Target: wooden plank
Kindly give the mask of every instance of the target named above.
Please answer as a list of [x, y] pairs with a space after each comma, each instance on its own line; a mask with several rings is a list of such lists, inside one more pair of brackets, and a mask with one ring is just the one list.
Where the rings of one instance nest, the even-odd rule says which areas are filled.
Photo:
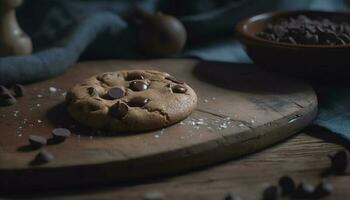
[[[44, 187], [60, 187], [95, 184], [119, 181], [128, 181], [136, 179], [176, 173], [215, 163], [253, 152], [289, 137], [308, 124], [316, 114], [317, 108], [317, 100], [312, 88], [305, 84], [266, 74], [255, 67], [250, 65], [236, 65], [227, 63], [205, 62], [195, 60], [181, 59], [177, 60], [125, 61], [105, 61], [80, 63], [62, 76], [46, 81], [27, 86], [28, 94], [20, 100], [18, 104], [12, 107], [0, 108], [0, 127], [2, 139], [0, 141], [0, 188], [10, 189]], [[199, 98], [199, 104], [197, 110], [187, 119], [182, 123], [157, 131], [140, 134], [125, 134], [106, 137], [99, 135], [102, 133], [82, 128], [70, 119], [66, 112], [62, 94], [74, 84], [97, 73], [134, 68], [163, 70], [185, 81], [195, 89]], [[55, 127], [64, 127], [71, 128], [74, 135], [62, 144], [44, 147], [57, 156], [53, 162], [40, 166], [34, 166], [28, 165], [38, 151], [26, 151], [27, 137], [31, 134], [38, 134], [50, 138], [50, 131]], [[193, 126], [193, 122], [202, 119], [207, 125]], [[50, 86], [60, 89], [54, 93], [47, 92]]]
[[[286, 141], [254, 154], [242, 157], [236, 160], [209, 167], [175, 176], [169, 176], [156, 179], [152, 179], [145, 182], [140, 182], [125, 184], [97, 185], [93, 187], [85, 188], [77, 188], [73, 190], [66, 189], [51, 191], [42, 191], [23, 194], [18, 190], [13, 195], [0, 195], [0, 197], [15, 197], [23, 199], [31, 198], [34, 199], [59, 199], [65, 200], [88, 199], [104, 199], [137, 200], [143, 199], [143, 195], [150, 191], [158, 191], [164, 193], [166, 199], [183, 200], [188, 200], [197, 199], [204, 200], [223, 199], [227, 192], [234, 192], [242, 197], [246, 200], [252, 200], [261, 199], [261, 193], [267, 184], [276, 184], [279, 177], [286, 174], [292, 176], [296, 182], [306, 181], [312, 184], [316, 184], [325, 176], [321, 175], [330, 167], [330, 162], [328, 158], [328, 154], [332, 154], [343, 147], [326, 141], [331, 141], [328, 137], [325, 141], [305, 134], [299, 134]], [[346, 199], [350, 198], [350, 191], [348, 187], [350, 180], [350, 176], [331, 176], [327, 177], [335, 188], [334, 194], [325, 199], [329, 200]], [[318, 131], [313, 131], [314, 135], [320, 136], [324, 133]]]

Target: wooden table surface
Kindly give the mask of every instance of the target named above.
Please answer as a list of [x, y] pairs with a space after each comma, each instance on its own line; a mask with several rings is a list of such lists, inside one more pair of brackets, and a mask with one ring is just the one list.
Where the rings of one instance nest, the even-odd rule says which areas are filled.
[[0, 198], [41, 199], [128, 199], [143, 199], [143, 195], [147, 192], [154, 191], [158, 191], [164, 193], [166, 199], [206, 199], [210, 200], [221, 199], [229, 192], [233, 192], [243, 197], [243, 199], [261, 199], [261, 194], [264, 188], [270, 184], [276, 184], [280, 176], [285, 175], [289, 175], [299, 182], [302, 180], [316, 185], [323, 177], [328, 177], [335, 187], [335, 191], [333, 195], [325, 199], [346, 199], [350, 198], [350, 189], [349, 191], [350, 176], [341, 176], [329, 175], [325, 173], [330, 165], [328, 155], [348, 145], [340, 142], [339, 138], [329, 137], [332, 135], [326, 131], [314, 127], [308, 128], [301, 133], [278, 144], [256, 153], [238, 159], [189, 172], [173, 176], [162, 177], [136, 183], [100, 185], [95, 187], [76, 189], [70, 189], [32, 192], [24, 194], [20, 191], [16, 191], [11, 194], [0, 194]]
[[[132, 61], [101, 61], [81, 62], [62, 75], [48, 80], [26, 85], [26, 95], [18, 100], [16, 105], [0, 108], [0, 127], [2, 139], [0, 143], [0, 191], [12, 189], [55, 188], [104, 184], [117, 181], [132, 181], [152, 177], [175, 174], [234, 158], [254, 152], [283, 140], [298, 132], [312, 121], [317, 111], [317, 98], [312, 88], [306, 84], [267, 73], [252, 65], [200, 61], [191, 59], [160, 59], [162, 60]], [[155, 69], [167, 72], [186, 81], [197, 92], [198, 102], [196, 110], [185, 120], [178, 124], [159, 130], [141, 133], [119, 134], [104, 136], [105, 130], [96, 131], [82, 127], [69, 117], [62, 93], [77, 83], [93, 75], [109, 71], [132, 69]], [[73, 134], [65, 142], [58, 144], [50, 143], [43, 147], [55, 156], [55, 160], [44, 165], [30, 164], [38, 151], [28, 148], [28, 135], [35, 134], [47, 138], [51, 137], [51, 130], [57, 127], [69, 128]], [[204, 126], [193, 126], [200, 118]], [[50, 92], [48, 87], [54, 87], [60, 91]], [[38, 99], [38, 94], [43, 96]]]
[[257, 153], [224, 163], [179, 175], [154, 179], [145, 182], [139, 183], [119, 185], [109, 185], [77, 190], [53, 191], [35, 193], [24, 195], [5, 195], [5, 197], [44, 199], [128, 199], [132, 200], [143, 199], [144, 193], [151, 191], [158, 191], [163, 192], [167, 199], [206, 199], [210, 200], [223, 199], [226, 193], [231, 191], [237, 193], [245, 199], [261, 199], [261, 192], [268, 184], [276, 184], [280, 176], [286, 174], [291, 176], [297, 181], [306, 181], [310, 183], [315, 184], [320, 181], [322, 177], [326, 177], [331, 181], [335, 188], [335, 192], [329, 197], [324, 199], [348, 199], [350, 195], [349, 185], [350, 181], [350, 176], [328, 175], [324, 175], [330, 164], [327, 155], [333, 153], [342, 148], [343, 144], [339, 144], [337, 139], [331, 138], [325, 130], [310, 130], [309, 129], [285, 141]]

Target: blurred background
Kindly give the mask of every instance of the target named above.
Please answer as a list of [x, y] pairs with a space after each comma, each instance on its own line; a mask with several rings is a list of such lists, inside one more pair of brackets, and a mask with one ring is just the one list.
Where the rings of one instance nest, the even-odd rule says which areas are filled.
[[[108, 12], [116, 14], [124, 21], [133, 6], [137, 5], [152, 13], [161, 12], [175, 16], [184, 24], [188, 35], [186, 47], [182, 53], [176, 56], [195, 57], [204, 59], [226, 61], [251, 62], [241, 48], [237, 48], [237, 44], [233, 37], [234, 35], [234, 28], [237, 22], [242, 19], [256, 14], [279, 9], [302, 9], [333, 10], [344, 11], [348, 10], [350, 0], [344, 0], [240, 0], [136, 0], [29, 0], [25, 0], [22, 6], [18, 8], [18, 19], [21, 26], [26, 33], [32, 38], [34, 46], [34, 53], [52, 46], [56, 45], [66, 37], [76, 26], [81, 20], [92, 15], [103, 12]], [[105, 35], [97, 38], [97, 40], [91, 41], [88, 47], [82, 56], [83, 59], [104, 58], [134, 58], [140, 56], [133, 48], [135, 40], [132, 34], [125, 34], [124, 36], [105, 33]]]

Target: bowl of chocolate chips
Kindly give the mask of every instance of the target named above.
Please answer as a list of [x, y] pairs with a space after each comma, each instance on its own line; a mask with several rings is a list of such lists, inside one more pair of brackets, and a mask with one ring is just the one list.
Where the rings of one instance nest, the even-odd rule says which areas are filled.
[[315, 77], [325, 79], [331, 79], [335, 77], [346, 76], [350, 66], [350, 13], [315, 11], [301, 10], [303, 11], [280, 11], [269, 13], [260, 14], [244, 20], [237, 25], [236, 29], [237, 37], [243, 45], [250, 58], [258, 65], [269, 70], [295, 75], [301, 77]]

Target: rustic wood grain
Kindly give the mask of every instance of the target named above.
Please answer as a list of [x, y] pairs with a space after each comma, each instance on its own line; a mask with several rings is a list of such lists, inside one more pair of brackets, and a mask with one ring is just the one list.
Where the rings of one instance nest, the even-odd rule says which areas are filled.
[[[289, 137], [308, 124], [316, 114], [317, 108], [317, 99], [312, 89], [305, 84], [266, 74], [255, 67], [251, 65], [208, 62], [202, 62], [194, 60], [158, 60], [156, 61], [119, 61], [89, 62], [79, 64], [60, 77], [27, 86], [28, 94], [20, 100], [17, 105], [0, 109], [1, 118], [0, 125], [2, 139], [0, 141], [0, 184], [2, 190], [23, 188], [27, 189], [75, 186], [97, 184], [119, 181], [129, 181], [136, 179], [176, 173], [240, 156], [260, 149]], [[163, 130], [141, 134], [123, 134], [115, 136], [101, 136], [101, 132], [93, 131], [81, 127], [73, 122], [66, 113], [62, 93], [74, 84], [92, 75], [103, 72], [132, 68], [147, 68], [162, 70], [188, 82], [196, 91], [200, 99], [198, 107], [191, 117], [182, 124], [174, 125]], [[52, 127], [71, 127], [75, 135], [62, 144], [56, 145], [49, 145], [45, 148], [54, 154], [56, 158], [53, 162], [35, 167], [30, 164], [37, 151], [30, 151], [27, 146], [27, 139], [29, 134], [38, 134], [49, 138]], [[192, 119], [204, 119], [209, 125], [196, 127], [190, 124]], [[228, 116], [230, 123], [226, 129], [219, 126], [226, 121]], [[48, 92], [50, 86], [58, 88], [57, 92]]]
[[[222, 200], [227, 192], [234, 192], [242, 197], [246, 200], [260, 200], [262, 191], [268, 184], [276, 184], [279, 177], [286, 174], [291, 176], [298, 182], [303, 180], [316, 185], [324, 176], [324, 172], [330, 167], [330, 162], [327, 156], [342, 148], [341, 146], [336, 144], [327, 142], [330, 139], [327, 134], [323, 137], [326, 141], [315, 137], [311, 137], [303, 133], [255, 154], [245, 156], [236, 160], [209, 167], [183, 174], [154, 179], [144, 182], [140, 182], [132, 184], [124, 184], [120, 185], [116, 184], [100, 186], [96, 185], [87, 189], [78, 189], [70, 190], [66, 188], [62, 190], [33, 192], [28, 194], [24, 194], [18, 189], [16, 195], [0, 195], [2, 197], [44, 199], [57, 199], [68, 200], [85, 199], [89, 200], [96, 199], [141, 200], [145, 192], [154, 191], [164, 192], [166, 199], [177, 200], [190, 200], [194, 199], [207, 200]], [[349, 185], [350, 181], [350, 176], [338, 176], [332, 175], [325, 177], [330, 180], [335, 189], [334, 193], [330, 196], [323, 199], [330, 200], [349, 199], [350, 195]], [[312, 130], [313, 135], [319, 136], [323, 134], [319, 131]]]

